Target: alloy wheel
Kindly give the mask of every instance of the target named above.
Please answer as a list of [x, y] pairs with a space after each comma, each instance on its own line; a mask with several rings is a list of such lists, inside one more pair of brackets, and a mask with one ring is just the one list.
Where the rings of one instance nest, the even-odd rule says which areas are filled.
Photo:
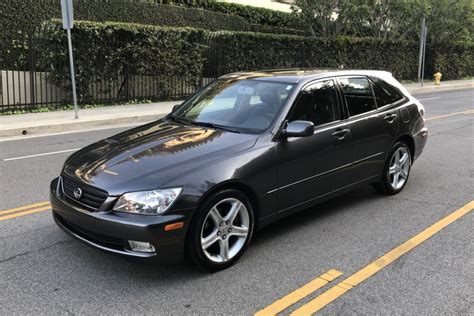
[[399, 147], [394, 152], [390, 161], [390, 166], [388, 172], [390, 185], [393, 189], [398, 190], [403, 187], [408, 178], [409, 170], [410, 172], [411, 160], [410, 154], [405, 147]]
[[210, 210], [205, 219], [201, 230], [200, 239], [201, 247], [206, 257], [210, 260], [217, 263], [224, 263], [230, 260], [238, 254], [244, 246], [249, 234], [250, 219], [248, 210], [244, 203], [235, 198], [226, 198], [215, 204]]

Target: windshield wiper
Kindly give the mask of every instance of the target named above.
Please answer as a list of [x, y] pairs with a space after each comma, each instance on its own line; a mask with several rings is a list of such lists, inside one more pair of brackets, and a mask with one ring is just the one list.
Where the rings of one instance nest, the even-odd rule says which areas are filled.
[[191, 120], [184, 118], [180, 118], [173, 115], [172, 115], [168, 118], [176, 122], [186, 125], [193, 125], [194, 122]]
[[186, 125], [193, 125], [207, 127], [211, 127], [211, 128], [223, 130], [235, 133], [241, 133], [240, 129], [230, 127], [223, 125], [211, 123], [209, 122], [193, 121], [189, 119], [177, 117], [172, 115], [168, 118], [176, 122]]
[[239, 129], [218, 124], [208, 122], [194, 121], [191, 123], [198, 126], [210, 127], [213, 128], [227, 131], [235, 133], [241, 133], [241, 131]]

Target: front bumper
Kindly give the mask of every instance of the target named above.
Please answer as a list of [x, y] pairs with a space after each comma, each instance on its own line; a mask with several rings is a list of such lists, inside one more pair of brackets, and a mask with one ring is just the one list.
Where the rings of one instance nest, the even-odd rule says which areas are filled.
[[[72, 204], [64, 199], [61, 187], [59, 184], [60, 178], [56, 178], [51, 182], [50, 193], [50, 198], [54, 220], [64, 231], [81, 241], [93, 247], [112, 253], [121, 255], [135, 260], [163, 264], [180, 262], [183, 258], [185, 243], [185, 239], [189, 216], [185, 214], [174, 214], [153, 216], [115, 212], [92, 212]], [[156, 250], [152, 253], [132, 251], [127, 240], [147, 242], [152, 244]], [[165, 231], [165, 225], [184, 221], [184, 227], [177, 230]]]

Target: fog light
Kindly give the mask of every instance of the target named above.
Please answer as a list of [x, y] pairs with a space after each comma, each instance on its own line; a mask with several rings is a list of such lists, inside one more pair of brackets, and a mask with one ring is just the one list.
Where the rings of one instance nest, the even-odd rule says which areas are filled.
[[150, 253], [155, 252], [155, 249], [153, 245], [147, 242], [135, 241], [129, 240], [129, 242], [130, 246], [133, 251], [141, 252], [145, 252]]

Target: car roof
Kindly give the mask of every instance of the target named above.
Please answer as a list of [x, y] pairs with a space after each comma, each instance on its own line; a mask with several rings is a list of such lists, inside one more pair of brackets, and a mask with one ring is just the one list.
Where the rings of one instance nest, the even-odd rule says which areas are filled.
[[243, 80], [260, 80], [280, 82], [291, 83], [298, 83], [311, 81], [317, 79], [326, 77], [351, 75], [352, 76], [358, 75], [371, 76], [375, 76], [381, 78], [391, 77], [392, 76], [390, 72], [377, 70], [358, 70], [326, 69], [318, 69], [296, 68], [294, 69], [279, 69], [263, 70], [247, 72], [237, 72], [224, 75], [219, 78], [224, 79], [231, 79], [233, 78]]

